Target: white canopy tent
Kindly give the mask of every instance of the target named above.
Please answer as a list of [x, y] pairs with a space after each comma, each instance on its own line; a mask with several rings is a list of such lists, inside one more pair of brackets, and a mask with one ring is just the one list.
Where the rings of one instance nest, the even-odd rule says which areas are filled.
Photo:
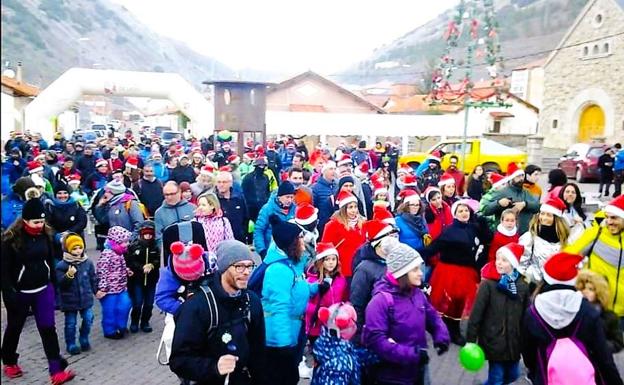
[[50, 119], [67, 109], [83, 95], [100, 95], [146, 97], [165, 99], [171, 100], [190, 120], [191, 132], [200, 136], [210, 135], [214, 130], [214, 113], [212, 105], [194, 88], [178, 74], [172, 73], [163, 73], [73, 68], [63, 74], [39, 94], [25, 109], [25, 129], [35, 132], [40, 132], [44, 138], [50, 140], [53, 135], [53, 128]]

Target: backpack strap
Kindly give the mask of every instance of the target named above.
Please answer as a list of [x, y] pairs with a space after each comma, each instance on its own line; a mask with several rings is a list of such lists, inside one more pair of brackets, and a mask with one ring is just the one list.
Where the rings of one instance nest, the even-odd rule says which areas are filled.
[[200, 287], [204, 294], [208, 305], [209, 311], [211, 317], [210, 324], [208, 328], [208, 334], [217, 327], [219, 323], [219, 319], [218, 308], [214, 294], [209, 287], [200, 286]]
[[600, 226], [599, 227], [597, 234], [592, 243], [587, 254], [588, 262], [588, 267], [590, 270], [591, 266], [591, 255], [595, 246], [595, 245], [601, 234], [603, 228], [604, 227]]
[[389, 328], [389, 332], [392, 332], [392, 326], [395, 320], [395, 316], [394, 299], [391, 293], [383, 291], [381, 293], [388, 307], [388, 313], [389, 323], [388, 321]]

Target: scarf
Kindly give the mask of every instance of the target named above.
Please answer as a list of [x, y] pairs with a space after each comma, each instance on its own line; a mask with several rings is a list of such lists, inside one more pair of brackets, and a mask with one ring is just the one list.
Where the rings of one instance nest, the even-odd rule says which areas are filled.
[[551, 243], [559, 243], [560, 241], [557, 234], [556, 230], [556, 226], [554, 224], [549, 226], [544, 225], [540, 225], [538, 231], [538, 236], [544, 240]]
[[39, 235], [43, 232], [43, 228], [45, 227], [33, 227], [29, 226], [24, 220], [24, 229], [27, 234], [31, 236], [35, 236]]
[[517, 226], [516, 226], [511, 230], [507, 230], [502, 224], [498, 224], [497, 229], [498, 232], [504, 235], [509, 237], [513, 236], [517, 234]]
[[71, 264], [78, 264], [83, 262], [87, 259], [87, 255], [83, 252], [80, 256], [76, 256], [68, 252], [63, 252], [63, 260], [68, 263]]
[[422, 236], [427, 233], [427, 228], [426, 230], [425, 224], [422, 217], [418, 215], [412, 215], [408, 213], [402, 213], [401, 217], [408, 225], [411, 229], [415, 231], [418, 235]]
[[109, 249], [119, 255], [124, 255], [127, 251], [127, 246], [124, 246], [119, 244], [113, 240], [111, 239], [107, 239], [104, 245], [106, 249]]
[[519, 276], [518, 271], [514, 269], [510, 274], [502, 274], [497, 284], [497, 289], [499, 290], [508, 296], [513, 299], [517, 299], [517, 289], [516, 282]]
[[357, 216], [354, 220], [348, 219], [348, 225], [349, 229], [352, 229], [356, 227], [359, 221], [359, 219]]
[[111, 207], [120, 202], [124, 202], [125, 203], [126, 201], [134, 199], [133, 195], [129, 193], [123, 193], [115, 196], [110, 199], [109, 203], [109, 207]]

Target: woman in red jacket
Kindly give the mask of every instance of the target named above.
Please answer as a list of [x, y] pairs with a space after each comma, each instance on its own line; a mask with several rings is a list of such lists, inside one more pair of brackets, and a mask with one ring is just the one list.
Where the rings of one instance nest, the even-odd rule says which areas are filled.
[[[443, 199], [440, 189], [430, 186], [425, 191], [425, 198], [428, 204], [425, 207], [425, 217], [431, 238], [431, 241], [435, 241], [439, 237], [443, 230], [453, 223], [453, 216], [451, 212], [451, 208]], [[439, 255], [436, 254], [429, 258], [428, 263], [425, 269], [425, 282], [428, 282], [439, 259]]]
[[362, 225], [365, 219], [360, 213], [358, 209], [358, 202], [356, 196], [346, 191], [340, 191], [337, 202], [339, 209], [331, 218], [324, 228], [322, 242], [329, 242], [335, 245], [339, 255], [342, 275], [346, 277], [350, 281], [352, 274], [352, 261], [356, 251], [366, 241]]

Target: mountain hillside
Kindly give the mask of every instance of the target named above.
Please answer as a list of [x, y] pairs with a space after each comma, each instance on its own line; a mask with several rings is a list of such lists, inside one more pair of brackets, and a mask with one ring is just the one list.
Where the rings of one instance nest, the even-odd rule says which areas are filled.
[[75, 66], [90, 68], [165, 72], [177, 72], [196, 88], [201, 89], [201, 82], [213, 78], [231, 78], [234, 74], [232, 70], [212, 58], [204, 56], [192, 50], [184, 43], [158, 35], [142, 24], [125, 8], [106, 0], [2, 0], [1, 6], [2, 24], [2, 62], [10, 61], [13, 67], [19, 60], [23, 63], [25, 80], [33, 84], [44, 87], [68, 69]]
[[[494, 2], [497, 10], [496, 18], [499, 23], [499, 37], [507, 71], [513, 68], [547, 56], [549, 50], [554, 49], [588, 0], [498, 0]], [[455, 8], [446, 11], [434, 19], [374, 51], [370, 58], [353, 66], [342, 74], [341, 81], [353, 84], [372, 84], [385, 80], [418, 83], [422, 81], [423, 85], [427, 83], [431, 70], [435, 66], [445, 47], [443, 36], [448, 23], [456, 14]], [[453, 57], [460, 58], [465, 55], [466, 39], [462, 39], [459, 47], [452, 52]], [[481, 66], [474, 69], [474, 79], [485, 76], [485, 67]], [[396, 62], [395, 68], [376, 68], [376, 63]], [[463, 71], [456, 71], [458, 75], [463, 76]]]

